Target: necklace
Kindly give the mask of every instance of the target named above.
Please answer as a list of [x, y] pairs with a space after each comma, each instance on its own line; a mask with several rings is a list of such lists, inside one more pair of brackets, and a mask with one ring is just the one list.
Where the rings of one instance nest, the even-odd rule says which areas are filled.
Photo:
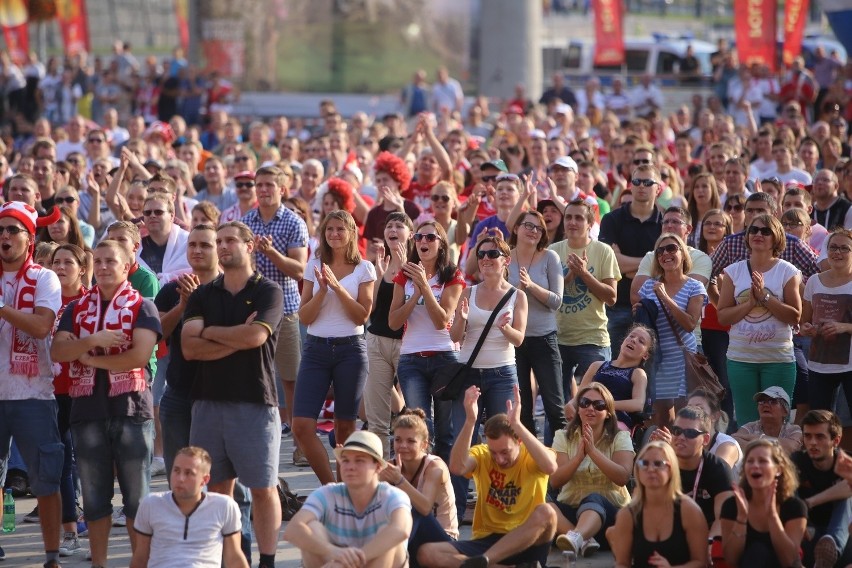
[[519, 267], [519, 269], [522, 268], [528, 272], [529, 272], [529, 269], [534, 261], [538, 251], [534, 250], [530, 258], [529, 262], [525, 267], [521, 262], [520, 255], [520, 251], [516, 248], [516, 257], [515, 259]]

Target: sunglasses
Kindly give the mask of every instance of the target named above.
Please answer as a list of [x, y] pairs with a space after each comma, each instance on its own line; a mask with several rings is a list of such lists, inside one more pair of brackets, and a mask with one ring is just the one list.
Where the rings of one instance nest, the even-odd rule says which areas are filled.
[[235, 185], [236, 188], [250, 188], [255, 186], [255, 182], [236, 182]]
[[656, 256], [660, 256], [665, 253], [674, 253], [680, 250], [680, 247], [676, 244], [672, 243], [670, 244], [661, 246], [656, 248], [655, 251]]
[[772, 235], [772, 230], [768, 227], [764, 227], [750, 226], [748, 230], [748, 235], [755, 235], [760, 234], [767, 237]]
[[599, 412], [606, 410], [607, 406], [606, 401], [601, 399], [595, 400], [588, 399], [587, 397], [583, 397], [579, 399], [578, 404], [579, 407], [585, 409], [591, 406], [595, 410]]
[[105, 142], [105, 140], [100, 138], [93, 138], [91, 139], [87, 139], [88, 143], [101, 143]]
[[781, 399], [772, 398], [766, 397], [764, 397], [757, 400], [757, 405], [763, 404], [767, 404], [771, 406], [776, 406], [780, 404], [781, 404]]
[[447, 195], [431, 195], [430, 197], [431, 201], [436, 203], [440, 201], [444, 202], [445, 203], [449, 203], [450, 199], [451, 198]]
[[245, 162], [249, 161], [249, 157], [247, 156], [236, 156], [234, 159], [235, 162]]
[[658, 183], [652, 179], [641, 179], [635, 178], [631, 180], [632, 185], [637, 187], [642, 186], [647, 187], [651, 187]]
[[167, 213], [167, 211], [166, 210], [158, 209], [149, 209], [147, 210], [143, 210], [143, 216], [148, 217], [154, 216], [159, 217], [160, 217]]
[[486, 183], [494, 182], [497, 178], [498, 177], [495, 173], [495, 175], [485, 175], [481, 176], [481, 180]]
[[22, 233], [27, 232], [26, 229], [21, 228], [16, 226], [5, 226], [7, 227], [0, 226], [0, 236], [2, 236], [5, 232], [12, 236]]
[[706, 432], [692, 428], [687, 428], [685, 429], [678, 426], [672, 426], [671, 431], [673, 437], [676, 437], [682, 435], [686, 438], [691, 440], [696, 438]]
[[534, 224], [530, 222], [523, 222], [520, 226], [530, 231], [536, 232], [539, 233], [544, 231], [544, 228]]
[[55, 203], [60, 205], [63, 204], [69, 204], [69, 205], [75, 202], [76, 200], [77, 199], [71, 196], [67, 196], [69, 197], [56, 197], [55, 199]]
[[669, 465], [668, 461], [664, 460], [655, 460], [639, 459], [636, 463], [640, 469], [647, 470], [658, 470], [665, 469]]
[[725, 206], [724, 211], [728, 212], [732, 211], [741, 212], [743, 211], [743, 206], [741, 205], [732, 205], [730, 206]]
[[485, 259], [486, 257], [493, 260], [505, 255], [502, 252], [496, 249], [491, 249], [489, 250], [480, 250], [476, 253], [479, 260]]
[[633, 161], [633, 165], [649, 165], [651, 164], [651, 160], [647, 159], [636, 159], [634, 160]]
[[502, 173], [496, 176], [496, 181], [503, 181], [507, 180], [512, 181], [518, 181], [521, 179], [517, 175], [509, 173]]
[[432, 234], [414, 233], [414, 241], [419, 242], [425, 238], [427, 242], [431, 243], [442, 238], [438, 235], [433, 233]]
[[783, 228], [790, 228], [802, 226], [805, 224], [800, 221], [784, 221], [781, 223]]

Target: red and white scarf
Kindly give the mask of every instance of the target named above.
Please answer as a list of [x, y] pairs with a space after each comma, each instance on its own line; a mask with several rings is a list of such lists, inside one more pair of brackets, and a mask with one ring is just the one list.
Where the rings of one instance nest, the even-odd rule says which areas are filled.
[[[74, 333], [81, 339], [97, 332], [101, 329], [121, 330], [126, 340], [124, 347], [105, 349], [98, 349], [90, 353], [94, 355], [109, 355], [120, 354], [131, 347], [134, 329], [143, 298], [126, 280], [118, 289], [109, 303], [101, 321], [101, 312], [102, 300], [99, 287], [95, 286], [79, 299], [74, 310]], [[142, 392], [148, 387], [142, 368], [125, 371], [108, 371], [110, 384], [108, 396], [112, 397], [131, 392]], [[96, 369], [82, 364], [77, 360], [70, 363], [71, 386], [68, 394], [73, 398], [93, 395]]]
[[[25, 332], [13, 327], [12, 332], [12, 344], [10, 354], [10, 373], [14, 375], [25, 376], [32, 379], [39, 375], [38, 346], [38, 340]], [[30, 257], [23, 265], [16, 276], [15, 288], [13, 300], [15, 309], [27, 314], [34, 313], [36, 294], [36, 286], [40, 272], [45, 269], [39, 265], [33, 263]]]

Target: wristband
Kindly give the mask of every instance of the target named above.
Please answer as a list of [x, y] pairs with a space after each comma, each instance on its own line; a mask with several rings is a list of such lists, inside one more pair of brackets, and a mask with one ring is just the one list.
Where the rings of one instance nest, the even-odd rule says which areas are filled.
[[399, 479], [396, 483], [391, 483], [392, 486], [396, 487], [400, 485], [405, 479], [404, 476], [401, 475]]

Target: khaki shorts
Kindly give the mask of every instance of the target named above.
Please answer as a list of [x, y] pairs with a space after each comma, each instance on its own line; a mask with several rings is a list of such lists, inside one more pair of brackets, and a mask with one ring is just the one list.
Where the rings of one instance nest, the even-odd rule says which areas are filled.
[[284, 315], [280, 324], [278, 339], [275, 356], [275, 362], [277, 370], [283, 381], [290, 382], [295, 382], [297, 377], [301, 359], [301, 340], [298, 313]]

